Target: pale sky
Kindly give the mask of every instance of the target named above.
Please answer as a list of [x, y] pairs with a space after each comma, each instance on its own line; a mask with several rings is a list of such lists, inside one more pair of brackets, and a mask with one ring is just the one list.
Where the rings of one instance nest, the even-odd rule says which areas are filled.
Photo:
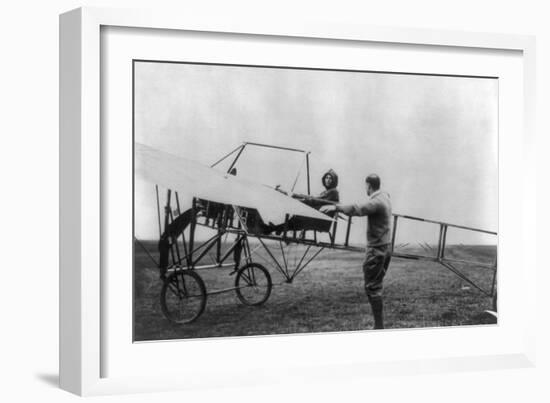
[[[292, 147], [310, 151], [312, 193], [323, 191], [320, 180], [322, 173], [331, 168], [338, 172], [340, 197], [343, 204], [365, 201], [364, 178], [372, 172], [381, 176], [383, 189], [391, 195], [394, 212], [496, 231], [498, 223], [498, 80], [494, 79], [286, 69], [137, 62], [135, 66], [135, 141], [209, 165], [245, 141]], [[274, 186], [279, 184], [289, 189], [302, 162], [297, 154], [264, 151], [249, 149], [243, 153], [238, 175]], [[154, 186], [136, 177], [135, 197], [136, 237], [143, 239], [157, 239], [158, 233]], [[398, 242], [436, 241], [438, 227], [415, 223], [404, 225], [398, 232]], [[494, 237], [481, 237], [459, 232], [450, 234], [448, 242], [479, 243], [494, 243]], [[353, 242], [364, 243], [365, 219], [359, 221], [352, 234]], [[296, 191], [305, 191], [305, 181], [299, 181]]]

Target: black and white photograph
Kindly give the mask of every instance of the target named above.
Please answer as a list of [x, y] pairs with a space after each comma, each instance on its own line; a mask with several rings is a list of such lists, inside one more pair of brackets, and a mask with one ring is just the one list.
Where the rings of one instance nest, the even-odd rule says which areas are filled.
[[498, 321], [497, 297], [498, 183], [498, 77], [434, 75], [405, 72], [339, 70], [278, 66], [211, 64], [186, 61], [133, 60], [133, 290], [134, 342], [225, 337], [495, 325]]

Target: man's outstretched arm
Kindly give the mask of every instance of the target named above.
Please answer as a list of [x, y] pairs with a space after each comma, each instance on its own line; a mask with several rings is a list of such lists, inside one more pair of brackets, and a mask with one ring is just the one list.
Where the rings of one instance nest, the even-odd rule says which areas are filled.
[[329, 205], [321, 207], [320, 211], [324, 213], [329, 213], [334, 211], [341, 212], [349, 216], [363, 216], [371, 214], [376, 211], [376, 204], [370, 200], [365, 203], [361, 204], [355, 204], [345, 205], [341, 204]]

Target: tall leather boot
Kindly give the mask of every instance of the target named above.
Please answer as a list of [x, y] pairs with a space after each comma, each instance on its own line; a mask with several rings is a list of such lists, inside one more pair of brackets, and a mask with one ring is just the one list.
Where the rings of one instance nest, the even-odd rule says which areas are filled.
[[368, 298], [370, 303], [374, 319], [374, 329], [384, 329], [383, 320], [383, 301], [381, 296], [369, 296]]

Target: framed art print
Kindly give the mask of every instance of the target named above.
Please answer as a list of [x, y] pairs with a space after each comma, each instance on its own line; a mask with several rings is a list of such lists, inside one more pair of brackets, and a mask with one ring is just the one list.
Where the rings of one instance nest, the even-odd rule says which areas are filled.
[[[61, 381], [62, 387], [82, 395], [268, 382], [271, 376], [323, 378], [323, 367], [368, 375], [376, 362], [388, 373], [411, 373], [418, 369], [489, 368], [529, 365], [531, 348], [528, 300], [512, 304], [516, 290], [527, 293], [534, 287], [525, 274], [534, 269], [524, 246], [530, 218], [523, 193], [516, 191], [534, 167], [520, 157], [530, 152], [533, 39], [506, 35], [388, 29], [315, 23], [300, 25], [259, 22], [242, 23], [178, 19], [166, 14], [81, 8], [61, 16]], [[238, 380], [235, 365], [252, 375]]]

